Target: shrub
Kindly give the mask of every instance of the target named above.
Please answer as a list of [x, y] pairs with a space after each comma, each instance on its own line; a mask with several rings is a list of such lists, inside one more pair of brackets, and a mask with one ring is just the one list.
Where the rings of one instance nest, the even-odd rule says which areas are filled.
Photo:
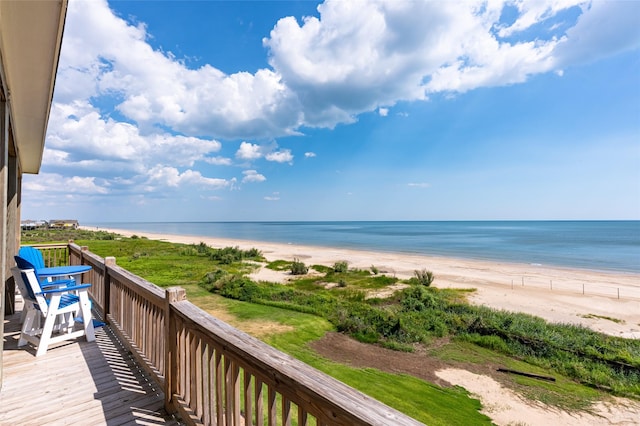
[[209, 252], [209, 248], [204, 242], [200, 242], [196, 248], [197, 252], [201, 254], [206, 254]]
[[422, 271], [414, 270], [414, 275], [420, 284], [425, 286], [428, 287], [433, 283], [434, 277], [433, 273], [432, 272], [425, 269], [420, 270]]
[[223, 278], [229, 274], [221, 269], [217, 269], [213, 271], [206, 274], [201, 283], [202, 287], [209, 291], [219, 290], [224, 284]]
[[370, 270], [373, 275], [377, 275], [379, 273], [379, 269], [373, 265], [370, 268]]
[[227, 247], [220, 249], [211, 249], [203, 243], [200, 243], [197, 250], [201, 253], [208, 253], [211, 260], [227, 265], [237, 262], [241, 262], [245, 259], [262, 260], [262, 254], [258, 249], [254, 248], [247, 250], [241, 250], [238, 246], [234, 247]]
[[291, 274], [294, 275], [304, 275], [308, 273], [308, 267], [302, 262], [297, 258], [294, 258], [294, 260], [291, 264]]
[[209, 254], [211, 260], [219, 262], [223, 264], [230, 264], [236, 261], [241, 261], [243, 258], [243, 254], [241, 250], [237, 247], [225, 247], [225, 248], [214, 250]]
[[278, 260], [270, 262], [269, 262], [266, 267], [267, 268], [276, 271], [283, 271], [287, 269], [290, 269], [290, 262], [283, 260]]
[[397, 282], [398, 282], [398, 278], [394, 276], [380, 275], [373, 277], [372, 280], [377, 286], [386, 286], [391, 285]]
[[348, 272], [348, 262], [344, 261], [339, 261], [334, 264], [333, 269], [335, 273], [344, 273]]
[[219, 294], [225, 297], [246, 301], [253, 301], [260, 292], [258, 285], [248, 278], [242, 275], [228, 274], [220, 281], [225, 281], [219, 290]]
[[252, 248], [246, 251], [245, 250], [245, 255], [247, 258], [257, 260], [262, 258], [262, 252], [256, 248]]

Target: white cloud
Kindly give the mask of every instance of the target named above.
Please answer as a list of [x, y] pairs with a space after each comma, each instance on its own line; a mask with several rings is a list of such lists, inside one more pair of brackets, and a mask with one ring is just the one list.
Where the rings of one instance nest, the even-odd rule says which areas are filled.
[[512, 25], [506, 26], [501, 25], [497, 26], [499, 29], [498, 33], [500, 37], [507, 37], [530, 28], [538, 23], [556, 15], [559, 12], [575, 6], [587, 6], [591, 1], [579, 0], [535, 0], [533, 1], [516, 1], [512, 4], [518, 9], [519, 15]]
[[305, 158], [311, 158], [316, 157], [316, 153], [312, 152], [305, 152], [305, 155], [304, 153]]
[[97, 110], [85, 101], [78, 101], [71, 104], [53, 103], [47, 136], [46, 147], [51, 150], [43, 159], [46, 164], [51, 161], [60, 163], [61, 158], [72, 161], [84, 157], [96, 160], [126, 161], [136, 168], [141, 164], [167, 162], [180, 166], [191, 166], [196, 161], [204, 158], [206, 154], [219, 151], [221, 147], [221, 142], [194, 137], [157, 133], [143, 135], [137, 127], [131, 124], [101, 117]]
[[207, 163], [220, 166], [228, 166], [232, 165], [232, 160], [229, 158], [216, 156], [218, 157], [208, 157], [203, 160]]
[[566, 37], [561, 40], [554, 52], [556, 67], [566, 67], [576, 64], [586, 63], [627, 51], [640, 48], [640, 33], [639, 29], [640, 1], [594, 1], [589, 3], [589, 7], [585, 7], [575, 26], [567, 30]]
[[381, 107], [377, 109], [380, 116], [385, 117], [388, 115], [390, 109]]
[[265, 158], [267, 161], [271, 161], [281, 163], [292, 163], [293, 159], [293, 155], [292, 155], [290, 150], [287, 149], [279, 151], [273, 152], [266, 154]]
[[[630, 32], [639, 6], [628, 4], [633, 2], [590, 2], [576, 0], [522, 1], [459, 1], [455, 2], [386, 0], [367, 2], [350, 2], [338, 0], [327, 0], [317, 8], [321, 17], [307, 17], [300, 24], [292, 17], [282, 18], [263, 42], [271, 50], [270, 62], [290, 89], [298, 95], [307, 125], [333, 127], [336, 123], [353, 121], [357, 114], [403, 101], [426, 100], [429, 93], [462, 92], [481, 87], [507, 85], [526, 81], [529, 76], [554, 70], [558, 66], [555, 49], [574, 35], [578, 44], [579, 34], [569, 30], [557, 37], [541, 37], [539, 31], [524, 32], [548, 20], [550, 27], [560, 28], [557, 21], [564, 20], [567, 27], [575, 24], [563, 12], [577, 5], [582, 7], [594, 22], [583, 28], [593, 31], [591, 39], [610, 38], [610, 46], [601, 45], [597, 41], [587, 44], [592, 51], [604, 52], [625, 45], [637, 45], [637, 32]], [[501, 21], [503, 8], [515, 6], [517, 14], [509, 26]], [[626, 10], [626, 14], [608, 14], [606, 9]], [[604, 16], [610, 17], [606, 25], [594, 23]], [[624, 31], [615, 37], [619, 23], [623, 23]], [[508, 41], [502, 37], [515, 34], [519, 37]]]
[[170, 187], [175, 188], [186, 185], [193, 185], [215, 189], [225, 188], [230, 186], [230, 182], [224, 179], [208, 178], [201, 175], [199, 171], [187, 170], [181, 173], [176, 168], [164, 166], [158, 166], [149, 170], [146, 184], [148, 190], [153, 190], [155, 186]]
[[431, 187], [431, 184], [427, 183], [408, 183], [408, 186], [411, 187], [423, 188], [427, 188]]
[[144, 25], [133, 26], [112, 13], [105, 0], [87, 2], [81, 1], [69, 3], [65, 35], [56, 87], [57, 99], [62, 102], [116, 95], [120, 112], [146, 129], [158, 124], [170, 127], [182, 133], [232, 138], [242, 135], [253, 137], [293, 134], [300, 123], [296, 98], [281, 81], [279, 74], [267, 69], [258, 70], [255, 74], [243, 72], [228, 75], [208, 64], [198, 69], [189, 69], [172, 55], [153, 50], [146, 40], [149, 36]]
[[37, 176], [26, 175], [23, 184], [23, 189], [30, 192], [42, 194], [48, 196], [53, 196], [57, 197], [61, 194], [73, 194], [96, 195], [108, 194], [110, 191], [106, 182], [98, 184], [95, 177], [82, 177], [76, 176], [66, 177], [62, 175], [53, 173], [42, 173]]
[[[300, 24], [293, 16], [280, 19], [263, 42], [268, 50], [271, 69], [227, 74], [209, 64], [190, 70], [179, 57], [151, 48], [147, 41], [150, 36], [144, 24], [128, 22], [113, 14], [105, 0], [70, 2], [56, 88], [56, 100], [63, 104], [108, 98], [127, 119], [138, 124], [146, 135], [161, 125], [183, 134], [235, 139], [272, 138], [296, 133], [301, 126], [333, 127], [337, 124], [353, 122], [359, 113], [377, 110], [382, 115], [399, 101], [426, 100], [430, 93], [463, 92], [477, 88], [523, 82], [530, 76], [570, 65], [572, 61], [638, 47], [637, 25], [638, 2], [591, 2], [580, 0], [459, 1], [455, 2], [382, 0], [366, 2], [328, 0], [318, 6], [319, 18], [307, 17]], [[546, 39], [530, 29], [548, 21], [560, 29], [559, 20], [568, 19], [561, 13], [577, 5], [584, 12], [577, 25], [568, 21], [559, 36]], [[505, 7], [514, 9], [517, 14], [509, 24], [501, 21]], [[518, 35], [508, 42], [504, 37]]]
[[270, 196], [266, 196], [263, 198], [267, 201], [279, 201], [280, 199], [279, 192], [274, 192]]
[[237, 152], [236, 153], [236, 157], [243, 160], [249, 160], [249, 161], [258, 159], [263, 156], [261, 147], [257, 144], [253, 144], [246, 142], [242, 142]]
[[266, 177], [264, 175], [260, 174], [255, 170], [246, 170], [242, 172], [244, 176], [242, 180], [242, 183], [250, 183], [261, 182], [266, 181]]

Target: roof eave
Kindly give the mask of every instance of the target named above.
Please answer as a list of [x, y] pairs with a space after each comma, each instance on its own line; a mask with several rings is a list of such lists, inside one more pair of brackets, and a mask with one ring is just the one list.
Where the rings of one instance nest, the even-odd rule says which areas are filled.
[[0, 1], [0, 60], [3, 68], [13, 134], [22, 173], [38, 173], [41, 165], [48, 122], [51, 106], [67, 8], [67, 0], [36, 0], [34, 1]]

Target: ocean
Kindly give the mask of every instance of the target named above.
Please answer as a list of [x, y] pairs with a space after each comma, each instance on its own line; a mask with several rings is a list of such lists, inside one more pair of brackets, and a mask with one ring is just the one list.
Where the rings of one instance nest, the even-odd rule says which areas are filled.
[[82, 225], [94, 227], [121, 229], [135, 231], [262, 241], [428, 255], [570, 267], [585, 269], [627, 272], [640, 272], [640, 221], [332, 221], [328, 222], [138, 222], [88, 223]]

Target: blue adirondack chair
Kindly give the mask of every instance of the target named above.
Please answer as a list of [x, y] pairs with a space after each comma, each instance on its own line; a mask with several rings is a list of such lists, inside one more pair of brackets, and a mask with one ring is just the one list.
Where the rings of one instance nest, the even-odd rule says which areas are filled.
[[[40, 269], [45, 267], [44, 258], [41, 251], [35, 247], [29, 246], [21, 246], [19, 250], [19, 257], [27, 261], [32, 265], [35, 270]], [[46, 286], [52, 280], [48, 278], [38, 278], [42, 286]], [[21, 317], [21, 322], [24, 322], [26, 315], [26, 310], [23, 310]], [[19, 285], [20, 294], [24, 296], [22, 289]]]
[[[17, 267], [11, 268], [14, 278], [24, 298], [25, 319], [22, 326], [18, 346], [23, 346], [30, 342], [36, 346], [36, 356], [44, 355], [50, 345], [58, 342], [76, 338], [84, 335], [88, 341], [95, 341], [95, 336], [88, 290], [91, 284], [76, 285], [73, 280], [56, 281], [56, 287], [46, 288], [42, 287], [33, 264], [19, 256], [15, 256]], [[76, 322], [82, 323], [82, 328], [76, 329]], [[40, 328], [40, 322], [44, 318], [44, 324]], [[54, 330], [59, 333], [53, 337]]]

